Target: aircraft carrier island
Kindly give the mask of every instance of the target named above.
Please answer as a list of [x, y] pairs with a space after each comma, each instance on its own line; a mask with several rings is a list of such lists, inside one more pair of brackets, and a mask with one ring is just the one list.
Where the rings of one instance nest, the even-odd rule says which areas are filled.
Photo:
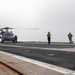
[[[75, 44], [73, 43], [74, 44], [64, 43], [51, 43], [50, 45], [46, 43], [48, 42], [19, 42], [15, 43], [9, 42], [3, 42], [5, 43], [0, 43], [0, 63], [7, 66], [18, 73], [18, 74], [19, 75], [75, 75]], [[11, 74], [13, 75], [17, 75], [17, 74]], [[6, 75], [8, 74], [3, 74]], [[0, 67], [1, 69], [1, 65]]]

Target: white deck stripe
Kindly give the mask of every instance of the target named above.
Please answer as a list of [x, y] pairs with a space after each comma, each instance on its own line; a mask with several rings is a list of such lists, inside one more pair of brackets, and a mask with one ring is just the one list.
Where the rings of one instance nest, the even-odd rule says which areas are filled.
[[37, 47], [33, 47], [25, 46], [21, 46], [9, 45], [0, 44], [0, 46], [13, 47], [19, 47], [32, 49], [40, 49], [47, 50], [51, 50], [64, 51], [75, 52], [75, 48], [60, 48], [62, 49], [56, 48], [49, 48]]

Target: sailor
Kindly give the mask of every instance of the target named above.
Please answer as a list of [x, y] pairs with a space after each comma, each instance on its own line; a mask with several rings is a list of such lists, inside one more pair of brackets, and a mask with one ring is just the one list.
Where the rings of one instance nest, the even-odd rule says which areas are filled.
[[72, 38], [73, 36], [71, 32], [69, 32], [68, 37], [71, 45], [72, 41]]
[[47, 35], [48, 43], [49, 45], [51, 42], [51, 33], [49, 31]]

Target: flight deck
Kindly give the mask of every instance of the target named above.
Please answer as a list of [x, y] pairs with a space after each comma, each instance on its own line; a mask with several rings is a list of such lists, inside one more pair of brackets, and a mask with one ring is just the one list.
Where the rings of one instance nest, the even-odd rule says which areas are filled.
[[75, 59], [74, 61], [75, 57], [75, 44], [61, 43], [52, 43], [49, 45], [45, 42], [22, 42], [14, 43], [7, 42], [3, 43], [0, 43], [0, 50], [3, 51], [14, 54], [25, 57], [33, 59], [44, 62], [46, 62], [46, 63], [55, 65], [69, 69], [74, 70], [75, 72]]

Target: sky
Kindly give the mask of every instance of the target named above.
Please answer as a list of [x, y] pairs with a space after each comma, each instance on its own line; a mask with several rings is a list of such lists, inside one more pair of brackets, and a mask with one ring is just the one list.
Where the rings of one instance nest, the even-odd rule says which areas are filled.
[[[73, 41], [75, 41], [75, 28], [74, 30], [75, 26], [75, 0], [0, 0], [0, 28], [5, 27], [11, 27], [15, 29], [12, 30], [14, 34], [18, 36], [18, 40], [21, 41], [45, 41], [46, 43], [47, 39], [47, 34], [49, 30], [51, 33], [51, 41], [54, 42], [67, 42], [69, 41], [67, 36], [70, 31], [73, 35]], [[38, 29], [35, 29], [36, 28]]]

